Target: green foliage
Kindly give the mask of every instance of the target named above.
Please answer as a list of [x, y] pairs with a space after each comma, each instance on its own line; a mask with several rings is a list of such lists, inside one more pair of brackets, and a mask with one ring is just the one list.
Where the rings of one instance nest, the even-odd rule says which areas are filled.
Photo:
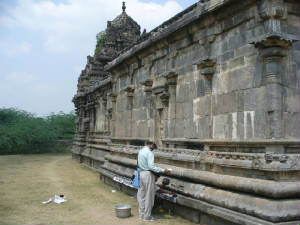
[[62, 112], [58, 113], [60, 114], [52, 114], [46, 118], [48, 123], [49, 123], [59, 139], [72, 139], [74, 135], [75, 129], [75, 119], [76, 117], [74, 113], [66, 114]]
[[95, 53], [96, 54], [100, 53], [105, 42], [107, 38], [107, 35], [105, 31], [103, 31], [99, 32], [96, 36], [97, 42], [96, 46]]
[[75, 132], [75, 119], [76, 117], [74, 113], [67, 114], [61, 113], [57, 114], [53, 114], [45, 118], [35, 117], [34, 115], [27, 112], [15, 109], [0, 109], [0, 154], [16, 154], [39, 153], [49, 150], [49, 146], [52, 146], [56, 144], [58, 140], [68, 140], [72, 139]]

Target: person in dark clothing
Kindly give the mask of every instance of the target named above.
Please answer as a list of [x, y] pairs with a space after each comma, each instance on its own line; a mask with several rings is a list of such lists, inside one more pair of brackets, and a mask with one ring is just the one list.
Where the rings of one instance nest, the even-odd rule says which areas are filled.
[[[164, 178], [162, 182], [162, 184], [156, 184], [155, 187], [155, 192], [158, 193], [163, 193], [168, 194], [173, 196], [177, 196], [175, 194], [166, 190], [164, 190], [162, 189], [169, 185], [170, 181], [168, 178]], [[159, 195], [155, 195], [155, 197], [153, 209], [156, 209], [160, 207], [161, 205], [162, 207], [162, 199], [157, 196]], [[157, 181], [160, 176], [156, 174], [155, 175], [155, 179], [156, 183]]]

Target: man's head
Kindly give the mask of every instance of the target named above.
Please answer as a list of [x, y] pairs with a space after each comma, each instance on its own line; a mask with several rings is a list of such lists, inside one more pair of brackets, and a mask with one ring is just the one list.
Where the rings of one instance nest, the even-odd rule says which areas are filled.
[[147, 142], [147, 146], [152, 150], [157, 149], [157, 145], [153, 142]]

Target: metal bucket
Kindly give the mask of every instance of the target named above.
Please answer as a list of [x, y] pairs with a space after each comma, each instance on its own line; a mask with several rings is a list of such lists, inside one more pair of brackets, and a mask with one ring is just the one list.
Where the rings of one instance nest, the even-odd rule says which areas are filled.
[[116, 216], [120, 218], [127, 218], [131, 216], [131, 208], [133, 208], [129, 205], [119, 205], [115, 206], [115, 208]]

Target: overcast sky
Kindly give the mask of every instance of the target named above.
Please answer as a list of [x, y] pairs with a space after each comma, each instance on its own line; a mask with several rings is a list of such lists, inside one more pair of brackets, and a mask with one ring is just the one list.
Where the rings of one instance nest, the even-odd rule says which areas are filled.
[[[96, 42], [95, 36], [100, 31], [105, 30], [108, 19], [112, 20], [121, 13], [122, 0], [0, 0], [0, 108], [8, 108], [12, 107], [28, 111], [40, 116], [44, 116], [54, 112], [62, 111], [68, 113], [75, 108], [70, 100], [76, 94], [77, 80], [86, 63], [86, 56], [93, 54]], [[142, 31], [145, 27], [149, 31], [177, 13], [198, 1], [196, 0], [126, 0], [127, 13], [141, 25]]]

